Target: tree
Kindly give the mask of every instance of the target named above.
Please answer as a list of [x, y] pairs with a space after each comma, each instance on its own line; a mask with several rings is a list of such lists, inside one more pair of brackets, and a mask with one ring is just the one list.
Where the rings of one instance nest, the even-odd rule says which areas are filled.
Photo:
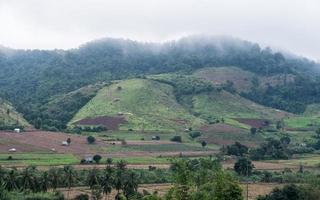
[[41, 191], [43, 192], [47, 192], [47, 191], [50, 187], [49, 173], [46, 171], [42, 173], [40, 177], [40, 179], [39, 186]]
[[95, 143], [95, 139], [96, 141], [95, 137], [91, 136], [89, 136], [87, 137], [87, 141], [90, 145], [91, 144]]
[[280, 142], [286, 146], [290, 144], [291, 140], [289, 136], [287, 135], [285, 136], [284, 136], [280, 138]]
[[73, 168], [74, 167], [68, 166], [64, 166], [63, 170], [64, 172], [64, 180], [68, 188], [67, 199], [69, 199], [70, 188], [72, 187], [76, 179], [76, 173]]
[[60, 174], [58, 169], [56, 168], [51, 168], [50, 170], [49, 168], [48, 175], [50, 185], [53, 189], [55, 191], [58, 186], [58, 185], [60, 181]]
[[67, 140], [66, 140], [69, 146], [71, 143], [71, 138], [67, 138]]
[[204, 149], [207, 145], [207, 142], [206, 141], [202, 141], [201, 144]]
[[240, 175], [246, 176], [247, 175], [251, 175], [252, 171], [254, 167], [254, 166], [251, 161], [251, 160], [247, 159], [249, 158], [242, 157], [237, 160], [237, 161], [234, 165], [234, 170]]
[[134, 196], [137, 192], [138, 186], [138, 180], [135, 173], [133, 172], [126, 173], [125, 180], [123, 184], [123, 192], [126, 198], [129, 199]]
[[38, 117], [34, 122], [34, 126], [36, 129], [40, 129], [42, 126], [42, 122], [41, 118]]
[[320, 138], [320, 128], [319, 128], [315, 131], [317, 135], [317, 138]]
[[235, 144], [229, 145], [227, 146], [226, 153], [227, 155], [244, 156], [246, 154], [248, 154], [248, 147], [238, 142], [233, 143]]
[[102, 158], [101, 156], [97, 154], [98, 155], [94, 155], [93, 158], [93, 160], [98, 164]]
[[113, 159], [111, 158], [107, 158], [107, 164], [110, 165], [113, 163]]
[[90, 189], [94, 188], [92, 187], [99, 184], [99, 180], [98, 173], [97, 169], [93, 168], [95, 169], [90, 170], [87, 177], [87, 184], [89, 185]]
[[171, 139], [171, 141], [176, 142], [177, 142], [181, 143], [182, 141], [182, 137], [177, 135], [175, 137], [174, 135]]
[[287, 185], [282, 188], [283, 189], [277, 188], [276, 188], [269, 194], [265, 196], [259, 196], [257, 200], [294, 200], [311, 199], [309, 198], [308, 197], [308, 193], [303, 192], [299, 187], [293, 184], [289, 185]]
[[249, 129], [251, 130], [250, 131], [251, 135], [255, 135], [257, 132], [257, 128], [253, 127]]
[[106, 197], [109, 197], [107, 196], [111, 193], [114, 183], [114, 171], [110, 166], [106, 166], [108, 167], [104, 170], [104, 174], [103, 174], [101, 182], [102, 190]]

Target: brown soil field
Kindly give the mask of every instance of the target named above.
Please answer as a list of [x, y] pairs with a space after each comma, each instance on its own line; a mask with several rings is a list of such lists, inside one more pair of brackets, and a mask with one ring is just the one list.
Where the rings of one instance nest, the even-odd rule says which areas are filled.
[[[76, 155], [83, 155], [95, 153], [99, 153], [99, 146], [105, 145], [105, 142], [99, 139], [96, 140], [96, 145], [91, 145], [87, 144], [86, 136], [81, 136], [73, 134], [68, 134], [56, 132], [36, 131], [30, 132], [15, 133], [11, 132], [0, 132], [0, 153], [8, 153], [8, 149], [13, 148], [17, 149], [17, 153], [38, 152], [52, 152], [52, 149], [55, 149], [55, 152], [60, 153], [70, 153]], [[64, 141], [68, 138], [72, 139], [71, 140], [71, 146], [62, 146], [62, 141]]]
[[266, 122], [270, 123], [270, 121], [265, 119], [252, 119], [246, 118], [248, 119], [242, 118], [234, 118], [234, 120], [236, 120], [241, 123], [249, 125], [252, 127], [259, 128], [265, 127], [266, 126]]
[[199, 129], [204, 132], [217, 133], [234, 133], [245, 132], [246, 130], [239, 128], [235, 127], [225, 124], [218, 123], [218, 124], [207, 125]]
[[[9, 148], [15, 148], [18, 153], [53, 152], [52, 149], [55, 149], [55, 153], [67, 153], [72, 154], [80, 158], [90, 155], [99, 154], [104, 157], [137, 157], [180, 156], [181, 154], [184, 156], [190, 156], [194, 157], [198, 156], [209, 155], [216, 153], [215, 151], [185, 151], [181, 152], [177, 151], [161, 152], [130, 151], [116, 152], [108, 153], [104, 147], [111, 146], [110, 142], [104, 141], [100, 138], [96, 136], [96, 141], [94, 145], [87, 144], [86, 136], [71, 134], [61, 133], [57, 132], [35, 131], [18, 133], [8, 132], [0, 132], [0, 153], [8, 153]], [[147, 145], [152, 144], [156, 145], [163, 144], [173, 144], [169, 141], [130, 141], [130, 144], [143, 145]], [[71, 138], [71, 146], [62, 146], [62, 141], [65, 141], [67, 138]], [[121, 145], [120, 143], [115, 145]]]
[[100, 125], [105, 127], [109, 130], [117, 130], [119, 129], [119, 125], [122, 124], [128, 123], [126, 119], [123, 117], [115, 117], [101, 116], [103, 117], [90, 118], [86, 118], [78, 121], [73, 124], [82, 125], [96, 126]]

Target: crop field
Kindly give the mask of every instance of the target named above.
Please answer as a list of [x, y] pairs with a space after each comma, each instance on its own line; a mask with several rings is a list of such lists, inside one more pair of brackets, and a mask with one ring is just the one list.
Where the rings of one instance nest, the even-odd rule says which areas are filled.
[[35, 166], [42, 165], [65, 165], [78, 164], [80, 160], [71, 154], [63, 154], [35, 153], [9, 153], [7, 154], [0, 154], [0, 165], [20, 166], [35, 165]]
[[314, 130], [315, 128], [316, 127], [320, 125], [320, 117], [314, 116], [296, 116], [298, 117], [294, 117], [286, 118], [285, 120], [285, 124], [288, 129], [299, 130]]
[[201, 128], [204, 133], [199, 139], [199, 140], [203, 140], [208, 142], [210, 144], [216, 144], [221, 146], [223, 145], [227, 145], [232, 144], [237, 141], [241, 141], [244, 144], [251, 146], [255, 146], [260, 143], [264, 140], [264, 137], [258, 134], [254, 136], [251, 135], [249, 130], [238, 128], [223, 124], [214, 124]]

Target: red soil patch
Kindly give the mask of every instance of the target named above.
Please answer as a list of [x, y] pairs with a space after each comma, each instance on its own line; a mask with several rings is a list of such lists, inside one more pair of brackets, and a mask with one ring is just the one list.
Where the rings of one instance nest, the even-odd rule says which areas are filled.
[[263, 119], [258, 119], [242, 118], [235, 118], [233, 119], [241, 123], [246, 124], [252, 127], [257, 128], [262, 128], [268, 126], [271, 122], [269, 120]]
[[91, 118], [87, 118], [80, 120], [76, 122], [75, 123], [75, 124], [80, 125], [99, 126], [97, 125], [103, 126], [110, 130], [117, 130], [119, 129], [119, 125], [122, 124], [127, 123], [127, 121], [125, 118], [121, 117], [113, 117], [103, 116], [101, 117]]

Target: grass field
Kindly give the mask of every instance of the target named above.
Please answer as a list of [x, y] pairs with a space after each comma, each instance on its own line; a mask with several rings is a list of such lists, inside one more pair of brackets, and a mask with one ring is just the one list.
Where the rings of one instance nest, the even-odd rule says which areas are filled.
[[287, 160], [271, 160], [267, 162], [274, 163], [284, 164], [286, 165], [299, 166], [301, 163], [303, 166], [310, 167], [319, 167], [320, 165], [320, 155], [318, 154], [307, 154], [303, 155], [300, 155], [299, 157]]
[[210, 150], [210, 148], [202, 148], [200, 144], [198, 144], [198, 146], [180, 143], [176, 143], [178, 144], [153, 144], [147, 145], [149, 144], [139, 145], [126, 145], [119, 147], [114, 147], [114, 146], [107, 148], [107, 151], [110, 152], [129, 151], [137, 151], [156, 152], [177, 152], [196, 151], [201, 151]]
[[192, 112], [198, 114], [202, 117], [206, 118], [210, 116], [217, 118], [256, 118], [273, 119], [278, 118], [284, 115], [284, 113], [271, 108], [265, 107], [239, 96], [239, 95], [234, 94], [224, 91], [216, 91], [209, 93], [205, 93], [193, 96], [186, 96], [186, 103], [188, 98], [192, 98]]
[[287, 118], [285, 120], [285, 124], [287, 128], [302, 128], [311, 129], [320, 125], [320, 117], [314, 116], [295, 116], [297, 117], [293, 117]]
[[[70, 154], [55, 154], [35, 153], [12, 153], [8, 154], [0, 154], [0, 165], [16, 165], [14, 166], [23, 165], [36, 165], [34, 166], [43, 165], [64, 165], [77, 164], [79, 163], [79, 159], [78, 159], [74, 156]], [[11, 155], [12, 159], [13, 160], [8, 160], [9, 155], [10, 157]]]
[[124, 114], [129, 123], [122, 125], [120, 129], [127, 130], [130, 128], [136, 130], [155, 130], [170, 131], [178, 129], [182, 130], [189, 127], [200, 127], [204, 122], [200, 119], [192, 115], [176, 102], [172, 86], [154, 81], [142, 79], [133, 79], [120, 82], [104, 88], [100, 90], [96, 96], [86, 105], [79, 111], [71, 121], [70, 124], [81, 119], [87, 118], [91, 118], [99, 116], [116, 116], [120, 113]]

